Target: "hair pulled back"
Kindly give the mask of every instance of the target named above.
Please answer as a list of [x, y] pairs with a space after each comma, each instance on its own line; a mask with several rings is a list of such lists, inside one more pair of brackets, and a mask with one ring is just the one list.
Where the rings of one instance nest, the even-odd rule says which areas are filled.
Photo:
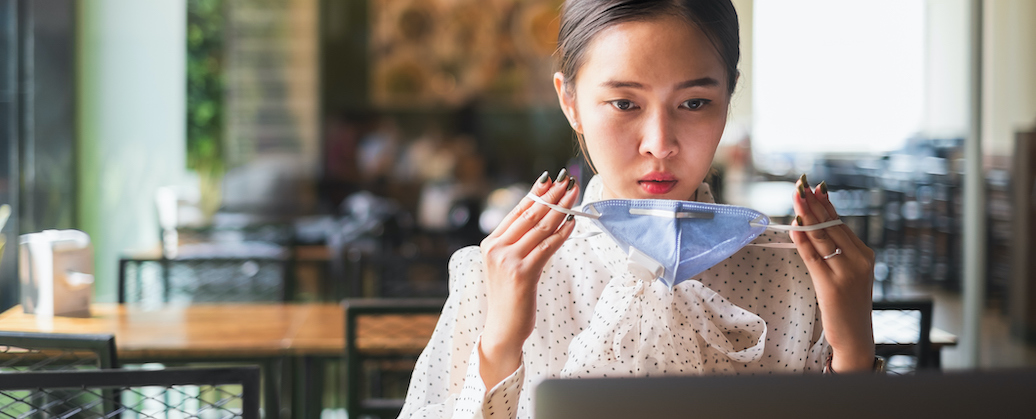
[[603, 30], [615, 24], [629, 21], [644, 20], [666, 16], [680, 16], [698, 27], [717, 50], [726, 70], [728, 94], [733, 94], [738, 72], [737, 67], [740, 58], [739, 27], [736, 12], [730, 0], [567, 0], [562, 8], [560, 29], [558, 39], [558, 69], [564, 76], [566, 89], [571, 89], [579, 69], [585, 60], [585, 53], [594, 37]]

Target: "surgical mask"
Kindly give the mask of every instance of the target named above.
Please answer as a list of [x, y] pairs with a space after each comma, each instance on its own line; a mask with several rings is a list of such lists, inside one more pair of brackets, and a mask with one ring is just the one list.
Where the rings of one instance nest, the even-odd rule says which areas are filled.
[[[628, 268], [635, 276], [660, 279], [670, 288], [701, 273], [729, 257], [747, 245], [767, 247], [794, 248], [794, 243], [750, 243], [766, 230], [789, 231], [811, 231], [842, 224], [839, 219], [808, 226], [796, 226], [772, 224], [767, 216], [753, 209], [735, 206], [688, 201], [649, 199], [609, 199], [586, 204], [578, 211], [548, 203], [534, 194], [528, 193], [530, 199], [562, 213], [589, 218], [628, 254]], [[569, 238], [585, 238], [599, 233]]]

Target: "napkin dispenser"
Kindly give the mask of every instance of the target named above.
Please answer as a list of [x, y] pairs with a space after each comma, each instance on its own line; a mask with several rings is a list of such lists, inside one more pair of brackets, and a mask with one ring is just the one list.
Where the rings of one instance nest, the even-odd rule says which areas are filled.
[[20, 237], [19, 272], [22, 298], [21, 302], [25, 312], [43, 316], [90, 317], [90, 304], [94, 285], [92, 251], [89, 235], [79, 230], [48, 230], [37, 233], [25, 234]]

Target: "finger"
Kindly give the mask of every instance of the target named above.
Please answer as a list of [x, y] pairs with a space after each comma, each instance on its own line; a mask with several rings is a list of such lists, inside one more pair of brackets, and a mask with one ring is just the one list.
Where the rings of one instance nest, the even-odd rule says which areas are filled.
[[[505, 217], [491, 233], [487, 238], [492, 238], [499, 237], [513, 223], [516, 218], [526, 210], [531, 207], [534, 202], [527, 197], [523, 197], [520, 201]], [[539, 178], [535, 181], [531, 190], [536, 196], [542, 196], [554, 183], [550, 178], [548, 171], [544, 171]]]
[[[830, 195], [825, 182], [821, 182], [814, 191], [814, 194], [819, 202], [827, 211], [827, 213], [837, 218], [838, 214], [830, 199]], [[851, 240], [857, 248], [863, 249], [867, 246], [852, 229], [847, 224], [842, 224], [838, 226]]]
[[[793, 200], [793, 204], [797, 215], [801, 220], [803, 225], [812, 225], [833, 219], [828, 212], [818, 200], [806, 181], [804, 174], [797, 184], [797, 192]], [[840, 228], [827, 228], [805, 232], [806, 237], [808, 238], [818, 254], [823, 255], [829, 255], [833, 253], [840, 247], [843, 251], [850, 250], [850, 246], [856, 247]]]
[[814, 192], [807, 181], [805, 173], [803, 174], [796, 184], [796, 186], [799, 198], [802, 202], [805, 209], [812, 216], [811, 218], [817, 222], [825, 222], [831, 220], [834, 216], [828, 213], [827, 209], [818, 201]]
[[570, 216], [566, 216], [562, 225], [552, 234], [543, 240], [531, 250], [526, 257], [538, 263], [545, 264], [547, 259], [551, 257], [571, 235], [574, 229], [576, 223], [574, 217]]
[[[540, 221], [527, 232], [515, 243], [515, 251], [521, 255], [527, 255], [540, 245], [543, 241], [552, 236], [559, 228], [565, 220], [568, 215], [557, 211], [550, 211], [540, 219]], [[573, 179], [569, 181], [570, 188], [566, 188], [566, 192], [560, 201], [558, 205], [569, 207], [574, 204], [578, 196], [579, 191]]]
[[[815, 203], [815, 198], [812, 193], [805, 180], [805, 174], [796, 183], [796, 192], [793, 198], [793, 205], [796, 215], [796, 221], [798, 225], [803, 226], [813, 225], [827, 220], [826, 210], [821, 214], [822, 218], [811, 208], [809, 200], [812, 197]], [[825, 229], [806, 232], [802, 232], [812, 243], [814, 248], [819, 252], [833, 251], [835, 246]], [[820, 206], [817, 202], [814, 206]]]
[[[806, 264], [808, 269], [812, 272], [814, 277], [818, 273], [831, 273], [831, 267], [826, 264], [821, 254], [817, 250], [805, 232], [797, 231], [790, 231], [790, 236], [795, 244], [800, 256]], [[804, 225], [799, 221], [802, 217], [797, 215], [795, 225]]]
[[[520, 213], [510, 225], [500, 234], [499, 238], [503, 243], [510, 244], [514, 244], [524, 236], [539, 223], [543, 218], [551, 213], [557, 212], [544, 205], [538, 205], [534, 203], [529, 207]], [[562, 199], [566, 194], [568, 187], [574, 180], [563, 172], [559, 174], [557, 181], [540, 197], [546, 202], [552, 204], [560, 204]]]

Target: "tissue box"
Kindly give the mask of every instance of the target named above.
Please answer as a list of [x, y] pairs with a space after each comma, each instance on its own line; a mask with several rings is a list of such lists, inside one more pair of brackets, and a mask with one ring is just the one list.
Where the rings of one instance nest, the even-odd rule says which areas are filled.
[[39, 233], [24, 234], [20, 237], [19, 270], [22, 297], [21, 302], [25, 312], [43, 316], [89, 317], [94, 282], [92, 249], [89, 236], [84, 232], [76, 230], [47, 230]]

